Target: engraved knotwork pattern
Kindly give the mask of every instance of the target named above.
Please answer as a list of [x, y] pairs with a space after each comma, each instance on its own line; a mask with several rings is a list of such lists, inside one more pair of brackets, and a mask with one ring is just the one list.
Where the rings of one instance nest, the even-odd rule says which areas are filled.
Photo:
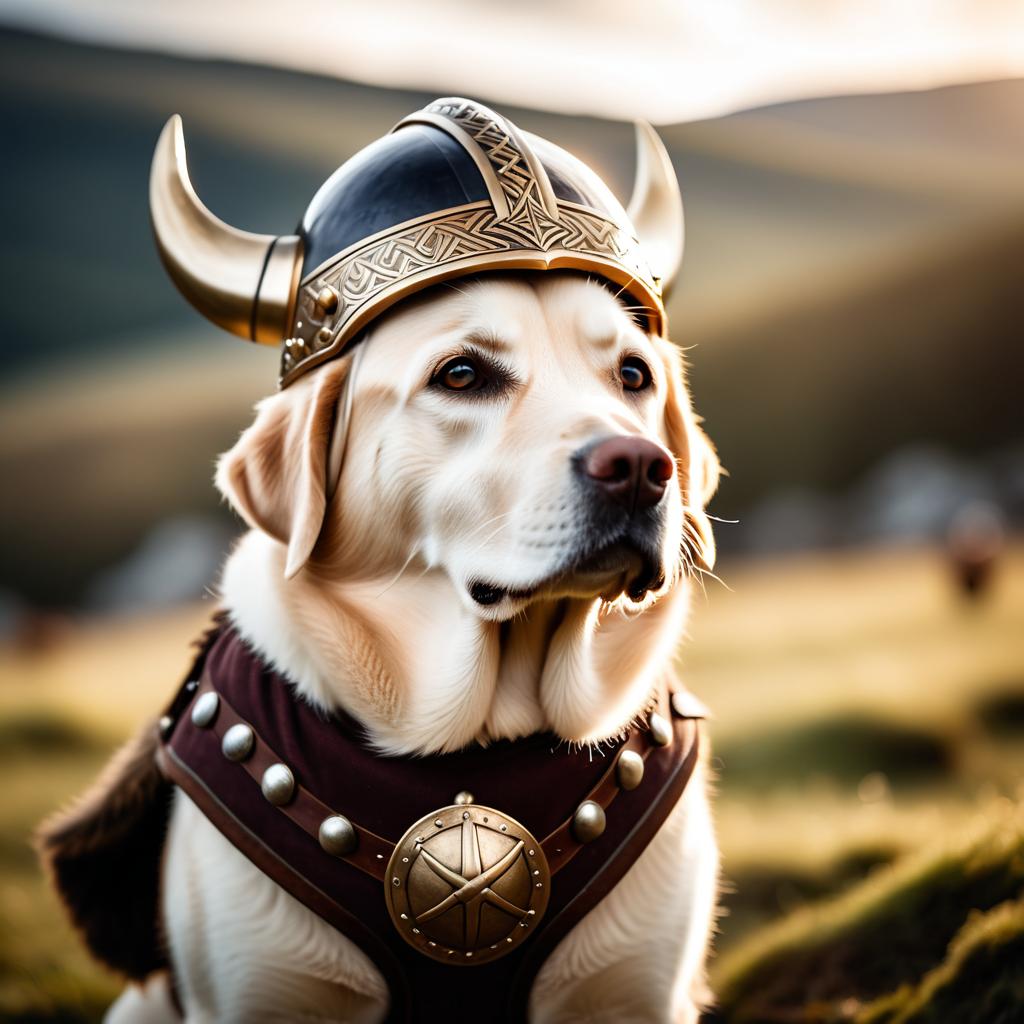
[[534, 248], [544, 251], [561, 248], [615, 258], [639, 276], [643, 271], [633, 255], [633, 244], [616, 225], [597, 216], [563, 208], [558, 222], [546, 217], [543, 234], [538, 238], [528, 229], [509, 220], [501, 221], [490, 207], [451, 214], [447, 217], [409, 229], [353, 255], [322, 277], [319, 287], [330, 285], [338, 291], [347, 309], [361, 304], [389, 285], [420, 271], [478, 254]]
[[[599, 215], [559, 202], [559, 220], [551, 219], [538, 204], [529, 203], [532, 215], [524, 220], [500, 219], [491, 205], [463, 208], [446, 212], [435, 219], [398, 227], [392, 235], [374, 240], [329, 267], [300, 290], [297, 318], [304, 324], [283, 354], [282, 375], [289, 378], [305, 361], [333, 344], [351, 320], [389, 288], [423, 271], [438, 270], [464, 259], [502, 253], [567, 251], [621, 266], [628, 276], [644, 283], [646, 292], [657, 291], [636, 240], [615, 223]], [[314, 300], [324, 286], [333, 288], [339, 295], [338, 309], [328, 325], [330, 337], [320, 337], [315, 330], [323, 324]]]
[[543, 225], [533, 223], [538, 215], [550, 222], [539, 193], [539, 185], [525, 157], [503, 124], [471, 102], [438, 101], [425, 108], [430, 112], [440, 114], [451, 119], [471, 136], [490, 161], [508, 202], [511, 220], [523, 226], [543, 230]]

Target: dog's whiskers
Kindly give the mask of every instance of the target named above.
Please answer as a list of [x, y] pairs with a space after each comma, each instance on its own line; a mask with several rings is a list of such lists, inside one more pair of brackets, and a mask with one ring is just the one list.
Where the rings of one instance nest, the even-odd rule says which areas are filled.
[[[500, 522], [496, 528], [486, 537], [474, 544], [477, 550], [484, 547], [504, 530], [507, 526], [507, 522]], [[509, 512], [501, 516], [492, 518], [489, 522], [493, 522], [497, 519], [505, 519], [513, 513]]]
[[730, 592], [733, 592], [731, 587], [719, 576], [710, 569], [704, 568], [697, 564], [695, 547], [700, 539], [694, 534], [692, 526], [688, 520], [683, 526], [683, 535], [680, 546], [681, 563], [687, 578], [698, 581], [705, 596], [707, 595], [705, 583], [705, 578], [713, 579]]
[[441, 286], [445, 288], [464, 296], [470, 295], [469, 290], [461, 287], [457, 284], [451, 281], [443, 282]]
[[685, 571], [686, 578], [699, 582], [706, 597], [706, 590], [699, 566], [697, 564], [697, 547], [700, 541], [689, 518], [684, 516], [680, 547], [680, 552], [682, 567]]
[[718, 583], [731, 593], [735, 591], [719, 576], [711, 570], [698, 567], [695, 568], [702, 578], [705, 577], [712, 579]]
[[488, 526], [502, 519], [507, 518], [512, 515], [514, 510], [510, 510], [505, 512], [494, 515], [476, 526], [469, 534], [467, 539], [471, 539], [478, 533]]
[[[396, 575], [385, 588], [375, 595], [375, 599], [379, 599], [398, 583], [408, 567], [419, 552], [419, 546], [413, 548], [406, 560], [401, 567]], [[421, 576], [427, 571], [425, 567]]]

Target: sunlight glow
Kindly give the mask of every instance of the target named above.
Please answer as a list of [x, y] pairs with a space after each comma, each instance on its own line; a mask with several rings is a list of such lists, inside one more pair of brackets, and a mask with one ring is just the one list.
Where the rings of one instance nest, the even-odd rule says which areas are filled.
[[133, 0], [0, 0], [0, 22], [106, 44], [275, 65], [380, 85], [464, 93], [538, 108], [625, 118], [645, 117], [656, 123], [701, 119], [777, 101], [832, 94], [920, 89], [956, 82], [1024, 76], [1024, 5], [1015, 0], [650, 0], [644, 7], [603, 0], [526, 1], [513, 7], [467, 0], [383, 0], [308, 0], [299, 7], [266, 0], [232, 3], [209, 0], [180, 0], [173, 4], [139, 4]]

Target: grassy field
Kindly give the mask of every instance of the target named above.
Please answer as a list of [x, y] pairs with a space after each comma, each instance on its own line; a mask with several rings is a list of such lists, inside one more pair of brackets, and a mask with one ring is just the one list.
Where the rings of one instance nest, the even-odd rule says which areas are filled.
[[682, 661], [688, 681], [717, 712], [712, 726], [720, 783], [717, 811], [727, 888], [712, 981], [721, 1003], [716, 1019], [729, 1022], [990, 1023], [1024, 1019], [1024, 903], [1024, 630], [1024, 550], [1008, 558], [987, 600], [967, 605], [954, 590], [943, 559], [929, 551], [802, 559], [725, 572], [733, 593], [714, 591], [698, 605]]
[[[1024, 547], [1010, 552], [985, 599], [969, 606], [956, 593], [939, 554], [925, 550], [807, 558], [724, 567], [727, 590], [715, 584], [697, 600], [689, 640], [679, 656], [687, 682], [715, 711], [712, 729], [719, 791], [716, 808], [727, 882], [712, 979], [720, 1000], [717, 1022], [1008, 1023], [1024, 1016], [1024, 813], [1024, 630]], [[95, 1020], [118, 984], [89, 963], [40, 878], [27, 839], [37, 820], [86, 785], [113, 746], [142, 718], [155, 712], [186, 666], [188, 645], [212, 609], [194, 606], [154, 618], [51, 625], [43, 639], [0, 650], [0, 757], [5, 783], [0, 825], [0, 1020]]]

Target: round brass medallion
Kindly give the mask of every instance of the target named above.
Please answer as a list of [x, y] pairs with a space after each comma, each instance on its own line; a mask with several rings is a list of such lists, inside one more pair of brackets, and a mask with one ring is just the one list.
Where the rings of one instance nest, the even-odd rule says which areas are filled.
[[550, 870], [540, 843], [517, 821], [489, 807], [462, 804], [450, 806], [427, 815], [409, 829], [397, 845], [388, 865], [385, 885], [387, 905], [395, 927], [407, 942], [429, 957], [450, 964], [470, 965], [490, 962], [512, 951], [535, 930], [548, 905], [550, 882]]

